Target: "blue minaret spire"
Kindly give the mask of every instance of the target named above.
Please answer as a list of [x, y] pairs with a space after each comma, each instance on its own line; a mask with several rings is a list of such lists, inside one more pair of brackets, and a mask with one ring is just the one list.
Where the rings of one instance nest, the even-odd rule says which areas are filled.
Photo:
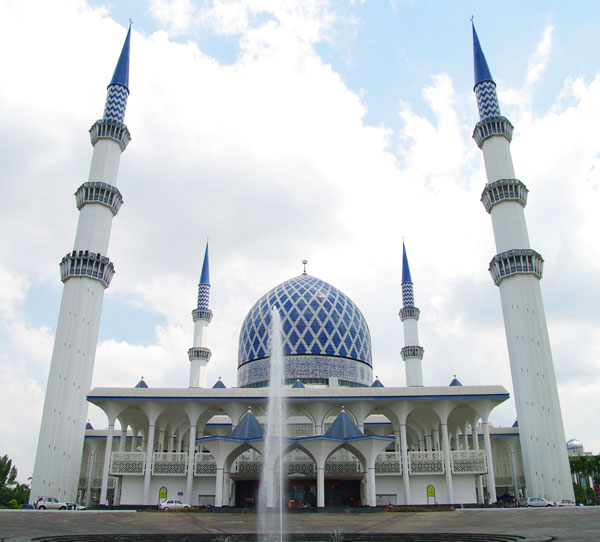
[[107, 88], [107, 96], [103, 118], [106, 120], [112, 120], [122, 124], [124, 121], [125, 112], [129, 91], [128, 87], [129, 81], [129, 60], [130, 46], [131, 24], [130, 24], [124, 44], [118, 61], [111, 81]]
[[409, 265], [404, 242], [403, 243], [403, 253], [402, 276], [402, 290], [403, 308], [414, 308], [414, 298], [413, 285]]
[[472, 25], [473, 39], [474, 69], [474, 91], [476, 95], [477, 103], [481, 120], [491, 117], [497, 117], [501, 116], [496, 90], [496, 85], [493, 79], [484, 54], [481, 47], [474, 25]]
[[208, 241], [206, 245], [202, 269], [198, 290], [198, 303], [197, 308], [201, 310], [209, 310], [210, 284], [209, 262], [208, 247]]
[[425, 350], [419, 345], [418, 330], [418, 322], [420, 313], [419, 309], [415, 307], [414, 300], [413, 285], [404, 242], [403, 243], [402, 282], [402, 296], [403, 306], [399, 313], [403, 325], [405, 346], [401, 350], [401, 354], [402, 358], [405, 363], [406, 379], [407, 386], [423, 386], [423, 381], [421, 364]]

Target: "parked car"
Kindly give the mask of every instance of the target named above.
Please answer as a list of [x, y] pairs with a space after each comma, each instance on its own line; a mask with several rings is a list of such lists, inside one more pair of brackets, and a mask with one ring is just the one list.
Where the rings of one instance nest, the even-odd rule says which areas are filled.
[[86, 507], [74, 502], [69, 502], [67, 503], [66, 503], [68, 511], [69, 510], [87, 510], [87, 508]]
[[557, 501], [555, 505], [559, 507], [572, 507], [576, 506], [576, 504], [573, 500], [565, 499], [560, 500], [562, 501]]
[[158, 510], [170, 510], [185, 509], [189, 509], [192, 507], [188, 504], [182, 503], [182, 501], [174, 499], [168, 499], [158, 504]]
[[58, 501], [55, 497], [39, 497], [36, 501], [34, 505], [36, 509], [41, 510], [50, 509], [67, 510], [67, 504], [63, 502]]
[[554, 503], [543, 498], [539, 497], [529, 497], [525, 499], [519, 499], [519, 506], [524, 507], [550, 507], [554, 506]]

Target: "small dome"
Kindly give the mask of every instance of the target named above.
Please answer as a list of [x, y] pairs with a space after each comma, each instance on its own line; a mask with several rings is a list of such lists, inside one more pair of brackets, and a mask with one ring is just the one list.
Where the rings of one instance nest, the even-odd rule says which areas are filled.
[[326, 282], [310, 275], [303, 274], [280, 284], [261, 297], [251, 308], [244, 321], [240, 332], [238, 356], [238, 387], [269, 385], [269, 339], [272, 307], [276, 307], [281, 315], [284, 354], [286, 358], [286, 378], [297, 378], [324, 379], [331, 377], [363, 386], [370, 386], [372, 381], [371, 339], [369, 329], [363, 315], [354, 302], [339, 290]]
[[291, 387], [292, 388], [297, 389], [301, 388], [305, 388], [304, 384], [302, 383], [300, 379], [297, 379]]
[[516, 419], [512, 426], [513, 428], [517, 428], [519, 427], [518, 420], [519, 419]]
[[220, 376], [218, 380], [212, 387], [213, 389], [218, 388], [226, 388], [226, 386], [222, 381]]
[[375, 380], [371, 385], [371, 387], [384, 387], [384, 386], [378, 378], [377, 376]]
[[449, 386], [462, 386], [462, 384], [456, 377], [456, 375], [454, 375], [454, 377], [452, 381], [450, 382]]
[[144, 379], [142, 376], [141, 379], [135, 386], [135, 388], [148, 388], [148, 386], [144, 380]]
[[88, 430], [92, 430], [94, 429], [91, 423], [88, 421], [86, 424], [85, 429]]
[[567, 441], [566, 445], [569, 452], [583, 452], [584, 450], [583, 444], [578, 440], [576, 439], [571, 439]]

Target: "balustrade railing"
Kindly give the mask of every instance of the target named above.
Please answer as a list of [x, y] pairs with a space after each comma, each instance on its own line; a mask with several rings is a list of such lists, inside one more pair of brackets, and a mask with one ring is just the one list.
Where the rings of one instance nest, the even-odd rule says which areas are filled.
[[196, 453], [194, 459], [194, 475], [199, 476], [214, 475], [216, 472], [216, 463], [213, 456], [211, 454], [203, 453]]
[[451, 464], [453, 473], [474, 474], [482, 474], [487, 473], [487, 466], [485, 452], [484, 450], [472, 450], [468, 451], [465, 450], [461, 451], [451, 451]]
[[109, 473], [112, 475], [143, 475], [145, 472], [145, 460], [146, 454], [143, 452], [118, 452], [116, 451], [111, 453], [111, 457], [109, 469]]
[[414, 475], [437, 474], [443, 474], [445, 471], [443, 452], [439, 451], [430, 451], [426, 452], [408, 452], [409, 470], [409, 474]]
[[187, 474], [188, 453], [158, 452], [152, 454], [152, 475], [179, 476], [183, 476]]
[[378, 455], [376, 459], [375, 466], [375, 470], [376, 474], [402, 474], [402, 464], [400, 455], [396, 452], [383, 452]]

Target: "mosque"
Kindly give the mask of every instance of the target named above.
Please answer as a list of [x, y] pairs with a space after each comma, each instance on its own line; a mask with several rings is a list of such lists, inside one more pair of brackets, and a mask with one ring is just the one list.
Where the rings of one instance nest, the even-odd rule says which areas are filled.
[[[206, 368], [211, 356], [206, 333], [211, 322], [209, 256], [207, 244], [193, 316], [194, 340], [188, 352], [190, 372], [188, 388], [153, 388], [142, 379], [134, 388], [90, 388], [104, 291], [109, 285], [115, 269], [107, 254], [112, 220], [123, 202], [116, 184], [119, 161], [131, 138], [123, 120], [129, 92], [129, 60], [131, 31], [130, 27], [108, 91], [104, 114], [90, 129], [93, 154], [89, 178], [75, 193], [80, 216], [73, 250], [61, 260], [60, 269], [64, 287], [52, 358], [31, 491], [32, 499], [43, 494], [90, 505], [153, 505], [165, 498], [176, 498], [195, 506], [257, 506], [261, 472], [281, 472], [285, 479], [284, 502], [290, 507], [336, 507], [425, 504], [494, 503], [502, 494], [539, 496], [554, 500], [573, 497], [563, 426], [539, 283], [544, 259], [530, 247], [523, 213], [529, 191], [514, 175], [509, 147], [514, 127], [500, 112], [494, 83], [474, 28], [475, 93], [481, 119], [472, 136], [483, 152], [488, 179], [481, 200], [492, 219], [498, 254], [490, 261], [490, 273], [500, 291], [519, 423], [507, 429], [490, 425], [491, 411], [510, 397], [502, 385], [463, 386], [456, 377], [448, 386], [428, 387], [423, 381], [421, 365], [424, 354], [418, 335], [419, 316], [407, 254], [403, 247], [401, 320], [404, 332], [403, 358], [407, 387], [384, 386], [374, 374], [369, 326], [357, 305], [339, 289], [305, 272], [272, 288], [250, 308], [239, 334], [237, 387], [228, 387], [220, 380], [207, 388]], [[272, 308], [280, 313], [284, 360], [287, 433], [283, 457], [265, 464], [265, 422], [270, 373], [269, 344]], [[85, 422], [88, 401], [105, 411], [109, 428], [98, 431]], [[263, 505], [273, 506], [277, 492], [272, 490]]]

